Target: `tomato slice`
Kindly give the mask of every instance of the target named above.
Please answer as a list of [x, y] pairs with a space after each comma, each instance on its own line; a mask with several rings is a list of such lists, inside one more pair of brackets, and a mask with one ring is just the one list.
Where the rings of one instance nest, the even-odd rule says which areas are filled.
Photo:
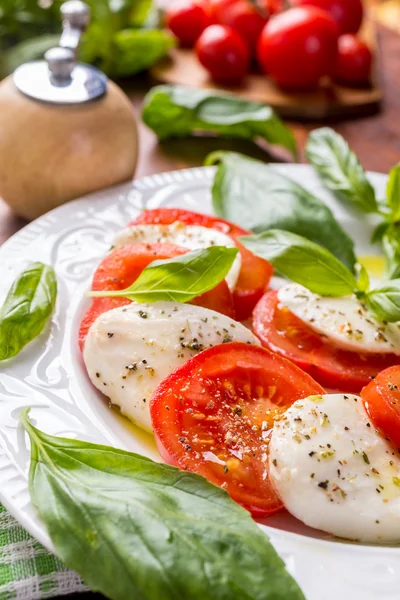
[[361, 389], [371, 381], [379, 372], [388, 367], [399, 363], [399, 357], [392, 354], [359, 353], [340, 349], [322, 337], [305, 324], [285, 307], [280, 306], [276, 290], [266, 293], [256, 307], [253, 316], [253, 328], [255, 333], [260, 339], [265, 347], [292, 361], [325, 387], [345, 392], [359, 393]]
[[129, 225], [146, 224], [159, 224], [168, 225], [177, 221], [189, 225], [198, 225], [203, 227], [215, 229], [232, 237], [241, 253], [242, 259], [242, 266], [238, 281], [233, 295], [236, 318], [241, 321], [250, 317], [255, 306], [264, 293], [273, 273], [273, 267], [266, 261], [256, 256], [244, 247], [237, 238], [243, 235], [249, 235], [251, 232], [220, 218], [181, 209], [165, 208], [145, 211]]
[[389, 438], [396, 448], [400, 448], [400, 364], [389, 368], [379, 373], [373, 381], [361, 391], [361, 396], [365, 407], [375, 427], [380, 430]]
[[[96, 291], [105, 290], [121, 290], [130, 286], [138, 277], [145, 267], [155, 260], [169, 259], [187, 253], [188, 249], [169, 244], [141, 244], [128, 245], [115, 250], [104, 258], [94, 274], [92, 285], [92, 290]], [[235, 318], [232, 295], [225, 281], [222, 281], [218, 286], [193, 300], [192, 303], [221, 313], [231, 318]], [[82, 351], [88, 331], [95, 320], [103, 313], [118, 307], [130, 304], [129, 299], [121, 298], [103, 297], [105, 298], [94, 298], [91, 306], [81, 322], [79, 334], [79, 345]]]
[[249, 510], [255, 516], [265, 516], [280, 510], [283, 506], [268, 478], [268, 447], [270, 432], [276, 419], [296, 400], [312, 395], [325, 393], [322, 387], [309, 376], [287, 360], [260, 347], [237, 342], [212, 347], [200, 353], [170, 374], [154, 392], [150, 405], [153, 426], [160, 453], [167, 463], [195, 472], [227, 490], [232, 498]]

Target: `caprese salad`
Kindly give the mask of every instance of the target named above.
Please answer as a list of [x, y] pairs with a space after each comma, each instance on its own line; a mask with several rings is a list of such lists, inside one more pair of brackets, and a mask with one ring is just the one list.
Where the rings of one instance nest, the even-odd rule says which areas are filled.
[[[138, 426], [154, 435], [161, 455], [166, 462], [200, 474], [221, 487], [256, 517], [264, 517], [284, 508], [311, 527], [352, 540], [381, 543], [400, 542], [400, 321], [381, 318], [362, 270], [358, 278], [333, 264], [335, 277], [340, 277], [332, 294], [322, 294], [317, 275], [308, 287], [295, 281], [274, 289], [269, 289], [273, 268], [263, 251], [257, 253], [247, 241], [250, 233], [222, 219], [179, 209], [147, 210], [115, 238], [110, 254], [103, 259], [92, 278], [92, 304], [80, 325], [79, 342], [88, 374], [94, 386]], [[193, 275], [197, 267], [191, 256], [208, 248], [230, 248], [230, 260], [219, 279], [202, 288], [206, 292], [189, 296], [194, 284], [181, 278], [185, 267]], [[190, 302], [180, 301], [178, 292], [167, 286], [161, 301], [148, 285], [145, 294], [135, 283], [152, 270], [147, 280], [164, 279], [165, 264], [178, 279]], [[194, 275], [204, 282], [216, 263], [209, 261]]]

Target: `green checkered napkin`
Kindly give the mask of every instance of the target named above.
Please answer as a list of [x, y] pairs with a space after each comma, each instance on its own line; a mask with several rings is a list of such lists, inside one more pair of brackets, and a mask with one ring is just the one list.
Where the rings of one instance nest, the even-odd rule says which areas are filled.
[[74, 572], [67, 569], [63, 563], [50, 553], [38, 542], [31, 537], [6, 510], [0, 503], [0, 600], [37, 600], [70, 594], [76, 592], [87, 591], [79, 576]]

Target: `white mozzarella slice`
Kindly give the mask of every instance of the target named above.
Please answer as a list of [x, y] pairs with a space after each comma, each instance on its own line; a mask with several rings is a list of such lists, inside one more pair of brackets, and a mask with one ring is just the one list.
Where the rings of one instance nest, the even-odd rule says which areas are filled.
[[198, 306], [168, 302], [159, 302], [154, 304], [139, 304], [135, 303], [109, 311], [99, 316], [90, 329], [85, 342], [84, 351], [84, 359], [89, 376], [94, 385], [108, 397], [112, 403], [119, 406], [122, 412], [140, 427], [148, 431], [152, 431], [149, 407], [149, 401], [154, 390], [171, 371], [201, 351], [212, 346], [232, 341], [240, 341], [260, 346], [258, 339], [244, 326], [226, 316]]
[[280, 288], [278, 295], [279, 302], [316, 332], [339, 347], [348, 350], [357, 352], [384, 353], [392, 353], [400, 355], [400, 323], [383, 323], [377, 320], [367, 308], [355, 298], [350, 296], [341, 298], [321, 297], [311, 292], [299, 284], [290, 284]]
[[[117, 235], [114, 241], [113, 247], [120, 247], [128, 244], [141, 243], [167, 243], [172, 244], [193, 250], [202, 249], [214, 246], [224, 246], [230, 248], [236, 248], [234, 241], [228, 236], [223, 233], [213, 229], [194, 225], [190, 226], [177, 222], [170, 225], [138, 225], [132, 226], [124, 230]], [[241, 255], [239, 251], [226, 278], [229, 289], [233, 291], [236, 285], [239, 275], [241, 267]]]
[[378, 433], [373, 428], [360, 398], [354, 395], [333, 394], [324, 396], [316, 396], [295, 402], [275, 424], [271, 435], [269, 465], [271, 479], [286, 508], [295, 516], [308, 525], [339, 537], [367, 542], [391, 543], [400, 542], [400, 456], [396, 449]]

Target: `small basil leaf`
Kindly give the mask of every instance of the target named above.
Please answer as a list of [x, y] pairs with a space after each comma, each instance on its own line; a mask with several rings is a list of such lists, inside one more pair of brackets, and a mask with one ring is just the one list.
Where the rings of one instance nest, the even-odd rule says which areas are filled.
[[400, 321], [400, 279], [396, 279], [389, 282], [382, 288], [373, 290], [366, 295], [366, 302], [373, 313], [381, 320], [389, 322], [395, 322]]
[[327, 206], [301, 186], [278, 172], [273, 168], [263, 163], [233, 152], [216, 152], [207, 157], [207, 164], [219, 162], [212, 190], [214, 209], [217, 215], [225, 218], [257, 233], [271, 229], [283, 229], [300, 235], [326, 248], [353, 271], [356, 260], [353, 242], [340, 226]]
[[54, 309], [57, 293], [57, 282], [53, 268], [42, 263], [37, 262], [29, 266], [16, 280], [13, 284], [0, 311], [0, 360], [5, 360], [14, 357], [30, 342], [40, 334], [50, 317]]
[[389, 178], [387, 186], [387, 199], [388, 205], [391, 211], [391, 220], [395, 222], [400, 221], [400, 163], [390, 170]]
[[382, 239], [383, 249], [386, 257], [385, 272], [385, 276], [389, 279], [395, 279], [400, 278], [400, 225], [392, 224], [387, 230]]
[[20, 418], [31, 440], [31, 462], [29, 476], [29, 487], [32, 500], [48, 532], [57, 553], [67, 566], [79, 572], [86, 584], [113, 600], [139, 599], [144, 600], [185, 600], [304, 600], [304, 596], [265, 535], [252, 519], [249, 513], [231, 500], [226, 492], [200, 477], [122, 450], [48, 435], [33, 427], [28, 420], [27, 411], [23, 411]]
[[181, 86], [162, 85], [153, 88], [146, 96], [142, 115], [143, 120], [157, 135], [161, 139], [177, 138], [189, 136], [198, 131], [207, 131], [216, 133], [223, 137], [232, 138], [241, 138], [253, 140], [258, 137], [265, 139], [267, 142], [285, 147], [296, 156], [296, 146], [293, 134], [275, 114], [271, 108], [265, 104], [247, 101], [232, 95]]
[[358, 285], [354, 276], [334, 255], [324, 248], [302, 237], [292, 233], [280, 230], [272, 230], [258, 235], [248, 236], [239, 238], [242, 244], [253, 253], [270, 262], [278, 271], [291, 280], [304, 286], [314, 293], [324, 296], [340, 297], [352, 294]]
[[172, 301], [184, 303], [189, 301], [216, 287], [227, 275], [238, 253], [238, 249], [219, 246], [215, 246], [201, 250], [196, 250], [175, 258], [155, 261], [145, 268], [135, 282], [125, 290], [119, 291], [89, 292], [91, 297], [111, 296], [125, 297], [133, 301], [143, 302]]
[[355, 153], [352, 152], [344, 138], [329, 128], [321, 128], [312, 132], [309, 137], [306, 149], [307, 158], [316, 169], [327, 187], [340, 199], [361, 210], [368, 213], [378, 212], [378, 206], [373, 188], [367, 179], [366, 174]]
[[116, 33], [113, 40], [114, 48], [114, 53], [111, 70], [111, 74], [116, 77], [126, 77], [143, 71], [164, 57], [175, 44], [175, 38], [166, 31], [155, 29], [126, 29]]
[[368, 291], [370, 286], [370, 279], [368, 273], [366, 269], [363, 265], [359, 264], [358, 269], [357, 290], [364, 293]]
[[390, 222], [384, 221], [378, 224], [373, 232], [371, 239], [371, 243], [374, 244], [382, 242], [384, 235], [387, 231], [390, 226]]

